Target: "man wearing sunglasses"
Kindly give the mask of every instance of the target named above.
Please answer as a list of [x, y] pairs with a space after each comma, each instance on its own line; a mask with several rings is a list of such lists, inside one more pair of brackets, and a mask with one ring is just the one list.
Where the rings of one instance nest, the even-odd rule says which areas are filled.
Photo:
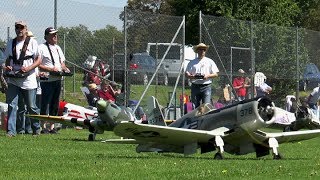
[[[15, 24], [15, 30], [17, 37], [9, 41], [6, 48], [5, 52], [6, 62], [4, 67], [5, 73], [8, 78], [8, 89], [6, 93], [6, 101], [8, 105], [8, 119], [7, 136], [12, 137], [16, 135], [17, 111], [18, 99], [22, 100], [22, 101], [27, 108], [27, 113], [32, 114], [39, 114], [40, 112], [39, 108], [36, 105], [36, 96], [37, 82], [35, 69], [41, 62], [38, 51], [38, 46], [37, 41], [32, 38], [27, 37], [27, 24], [23, 21], [16, 21]], [[31, 119], [32, 125], [32, 130], [34, 135], [38, 135], [40, 132], [40, 125], [38, 120]]]

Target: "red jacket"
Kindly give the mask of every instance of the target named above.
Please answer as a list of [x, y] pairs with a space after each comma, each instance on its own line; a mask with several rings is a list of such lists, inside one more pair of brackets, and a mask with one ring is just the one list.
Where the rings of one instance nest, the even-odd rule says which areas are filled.
[[245, 84], [245, 78], [243, 77], [238, 77], [234, 79], [233, 82], [233, 87], [236, 87], [241, 86], [243, 87], [238, 88], [240, 89], [235, 89], [238, 96], [246, 96], [246, 89], [245, 87], [242, 86]]

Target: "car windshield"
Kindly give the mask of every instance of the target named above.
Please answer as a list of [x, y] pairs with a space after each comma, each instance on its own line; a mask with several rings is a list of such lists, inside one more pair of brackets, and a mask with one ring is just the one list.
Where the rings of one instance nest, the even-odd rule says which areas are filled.
[[306, 69], [306, 73], [309, 74], [313, 74], [318, 73], [318, 70], [316, 66], [312, 64], [308, 64], [310, 65], [307, 65]]

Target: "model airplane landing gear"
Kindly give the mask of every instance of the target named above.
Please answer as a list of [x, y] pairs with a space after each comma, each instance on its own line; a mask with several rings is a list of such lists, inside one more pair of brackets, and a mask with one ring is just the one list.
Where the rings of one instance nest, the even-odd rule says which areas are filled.
[[279, 154], [275, 155], [277, 154], [273, 154], [273, 159], [276, 160], [282, 159], [282, 156]]
[[283, 158], [281, 156], [278, 152], [277, 148], [279, 147], [278, 142], [275, 138], [270, 138], [269, 141], [269, 147], [272, 148], [273, 154], [273, 159], [279, 159]]
[[215, 139], [215, 144], [218, 148], [218, 152], [215, 154], [214, 159], [221, 160], [219, 159], [223, 159], [222, 153], [224, 152], [224, 147], [223, 149], [224, 144], [223, 139], [222, 140], [221, 136], [216, 136]]
[[222, 155], [222, 153], [218, 152], [214, 155], [214, 159], [219, 160], [220, 160], [224, 159]]
[[96, 134], [94, 133], [90, 134], [89, 133], [88, 140], [89, 141], [94, 141], [96, 136]]

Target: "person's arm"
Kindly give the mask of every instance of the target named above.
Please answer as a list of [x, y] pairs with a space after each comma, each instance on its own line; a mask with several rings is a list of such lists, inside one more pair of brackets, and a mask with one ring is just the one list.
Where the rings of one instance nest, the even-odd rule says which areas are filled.
[[218, 73], [210, 73], [212, 74], [208, 74], [204, 76], [204, 79], [213, 78], [218, 77]]
[[41, 64], [41, 59], [39, 55], [38, 54], [34, 60], [33, 64], [29, 66], [25, 67], [23, 67], [25, 66], [21, 67], [21, 71], [25, 73], [28, 72], [29, 72], [37, 67]]
[[67, 66], [66, 66], [64, 62], [62, 62], [61, 65], [62, 71], [66, 72], [70, 72], [70, 71]]

